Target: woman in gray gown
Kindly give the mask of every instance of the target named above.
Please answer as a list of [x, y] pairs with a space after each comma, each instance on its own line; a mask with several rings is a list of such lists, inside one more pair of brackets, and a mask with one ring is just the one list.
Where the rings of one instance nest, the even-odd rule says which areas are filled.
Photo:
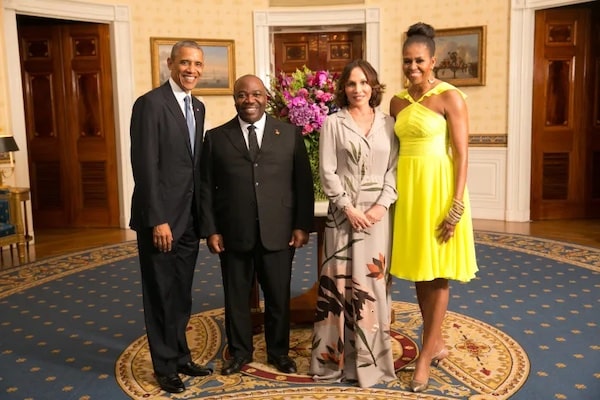
[[369, 387], [377, 383], [396, 379], [393, 362], [390, 334], [391, 300], [389, 289], [389, 266], [391, 235], [390, 207], [397, 198], [395, 181], [398, 150], [398, 142], [393, 130], [394, 119], [377, 109], [385, 86], [378, 82], [377, 73], [369, 63], [363, 60], [356, 60], [347, 65], [341, 75], [336, 92], [336, 101], [341, 110], [327, 117], [321, 130], [319, 146], [321, 184], [330, 202], [324, 236], [324, 251], [315, 318], [310, 374], [318, 381], [357, 381], [360, 387]]

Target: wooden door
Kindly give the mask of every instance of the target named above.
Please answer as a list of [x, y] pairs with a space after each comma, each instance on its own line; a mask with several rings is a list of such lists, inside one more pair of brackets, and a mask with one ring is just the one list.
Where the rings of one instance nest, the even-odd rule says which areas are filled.
[[591, 9], [592, 34], [590, 36], [589, 46], [591, 50], [591, 54], [586, 83], [587, 91], [586, 104], [588, 108], [587, 118], [590, 132], [589, 136], [588, 157], [588, 167], [587, 176], [589, 176], [586, 187], [586, 197], [590, 199], [587, 206], [587, 216], [591, 218], [600, 218], [600, 2], [596, 2], [590, 3]]
[[274, 34], [275, 72], [283, 71], [287, 73], [291, 73], [305, 65], [312, 70], [328, 70], [332, 72], [340, 72], [347, 63], [355, 59], [363, 58], [363, 35], [361, 31], [343, 32], [283, 33]]
[[119, 220], [116, 152], [108, 25], [49, 20], [33, 20], [26, 18], [21, 20], [18, 28], [20, 44], [28, 148], [33, 220], [35, 227], [119, 227]]
[[[534, 74], [533, 91], [531, 213], [532, 220], [584, 218], [590, 217], [593, 191], [598, 199], [598, 190], [591, 190], [594, 184], [594, 173], [590, 167], [592, 158], [592, 131], [595, 125], [595, 137], [598, 142], [598, 62], [596, 61], [595, 72], [589, 73], [593, 60], [593, 54], [600, 45], [596, 23], [596, 33], [592, 33], [591, 14], [591, 5], [536, 11], [535, 26]], [[595, 178], [597, 187], [600, 170], [600, 153], [597, 152]], [[596, 121], [592, 116], [592, 104], [596, 105]]]

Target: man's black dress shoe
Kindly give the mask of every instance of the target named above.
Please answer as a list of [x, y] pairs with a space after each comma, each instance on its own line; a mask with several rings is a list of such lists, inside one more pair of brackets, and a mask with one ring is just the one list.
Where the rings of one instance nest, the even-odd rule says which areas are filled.
[[247, 364], [252, 362], [252, 358], [236, 357], [226, 363], [223, 368], [221, 372], [222, 375], [229, 375], [240, 372], [243, 366]]
[[273, 357], [269, 356], [267, 362], [272, 364], [281, 372], [289, 374], [296, 373], [297, 369], [295, 362], [287, 355], [277, 356]]
[[156, 378], [159, 385], [164, 391], [171, 393], [181, 393], [185, 390], [185, 386], [180, 378], [177, 374], [170, 374], [168, 375], [156, 375]]
[[183, 374], [190, 376], [207, 376], [212, 374], [212, 369], [206, 367], [195, 363], [191, 361], [184, 365], [177, 368], [177, 372]]

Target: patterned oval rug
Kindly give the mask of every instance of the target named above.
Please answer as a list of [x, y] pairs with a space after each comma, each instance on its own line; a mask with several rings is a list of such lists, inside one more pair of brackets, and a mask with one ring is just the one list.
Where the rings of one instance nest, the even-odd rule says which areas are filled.
[[[416, 395], [407, 391], [411, 371], [398, 369], [398, 381], [362, 390], [349, 384], [316, 384], [307, 376], [309, 327], [298, 326], [292, 332], [292, 354], [299, 362], [300, 374], [282, 375], [265, 363], [263, 335], [256, 335], [255, 361], [240, 374], [224, 377], [217, 374], [207, 378], [186, 378], [187, 391], [175, 396], [159, 390], [152, 375], [145, 336], [139, 266], [135, 241], [59, 256], [0, 271], [0, 398], [4, 400], [43, 399], [79, 400], [92, 399], [165, 399], [169, 398], [244, 399], [308, 399], [331, 400], [354, 399], [495, 399], [528, 400], [532, 399], [595, 400], [600, 398], [598, 307], [600, 303], [600, 249], [515, 234], [476, 232], [477, 256], [480, 269], [477, 278], [467, 284], [452, 283], [450, 308], [444, 329], [451, 355], [432, 371], [431, 384], [427, 392]], [[209, 363], [218, 373], [227, 350], [223, 328], [223, 295], [218, 257], [201, 247], [194, 287], [193, 317], [189, 329], [189, 340], [196, 361]], [[414, 283], [394, 279], [391, 292], [394, 301], [393, 348], [397, 368], [401, 368], [418, 356], [420, 317], [417, 310]], [[314, 239], [295, 258], [292, 291], [295, 295], [304, 294], [315, 282], [316, 243]]]
[[[210, 364], [217, 372], [209, 377], [186, 377], [184, 381], [188, 390], [176, 397], [180, 399], [204, 398], [209, 399], [348, 399], [385, 399], [402, 394], [402, 398], [438, 399], [444, 396], [466, 398], [473, 400], [494, 399], [506, 399], [516, 392], [524, 383], [528, 376], [530, 364], [525, 351], [515, 340], [497, 329], [480, 321], [449, 311], [444, 324], [445, 340], [450, 349], [450, 355], [440, 363], [439, 368], [432, 368], [430, 386], [426, 392], [418, 395], [408, 392], [412, 372], [402, 370], [418, 356], [416, 341], [421, 322], [418, 307], [414, 304], [402, 302], [393, 302], [395, 321], [392, 326], [393, 350], [399, 380], [364, 390], [344, 383], [335, 385], [316, 383], [308, 375], [310, 356], [311, 326], [299, 326], [292, 329], [290, 355], [297, 361], [298, 374], [282, 374], [266, 363], [266, 348], [263, 334], [254, 335], [254, 362], [244, 367], [243, 373], [224, 377], [218, 373], [223, 363], [227, 349], [224, 337], [224, 310], [220, 308], [193, 315], [188, 328], [188, 341], [196, 362]], [[146, 337], [143, 336], [130, 345], [119, 358], [116, 365], [117, 382], [132, 399], [159, 398], [162, 393], [153, 376]]]

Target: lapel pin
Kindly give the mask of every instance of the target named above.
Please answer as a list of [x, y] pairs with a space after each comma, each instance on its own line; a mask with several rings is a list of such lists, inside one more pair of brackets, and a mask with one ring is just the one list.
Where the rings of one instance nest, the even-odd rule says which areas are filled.
[[280, 131], [277, 129], [276, 128], [274, 132], [275, 134], [276, 135], [280, 135]]

